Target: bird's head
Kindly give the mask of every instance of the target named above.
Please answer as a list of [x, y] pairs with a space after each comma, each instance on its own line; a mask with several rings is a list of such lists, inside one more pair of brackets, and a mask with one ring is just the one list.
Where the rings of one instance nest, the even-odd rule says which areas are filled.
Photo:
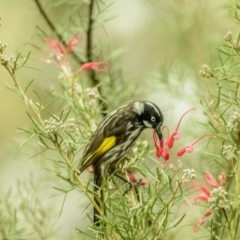
[[147, 101], [135, 101], [133, 105], [133, 111], [138, 115], [140, 120], [142, 124], [145, 128], [152, 128], [156, 131], [160, 141], [163, 139], [161, 128], [163, 123], [164, 118], [162, 113], [158, 107], [154, 103]]

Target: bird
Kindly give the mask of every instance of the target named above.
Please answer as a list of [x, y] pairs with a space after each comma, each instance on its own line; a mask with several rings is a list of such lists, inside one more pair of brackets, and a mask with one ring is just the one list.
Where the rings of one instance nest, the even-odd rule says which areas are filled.
[[[157, 105], [149, 101], [132, 101], [110, 112], [100, 123], [90, 139], [89, 143], [87, 144], [83, 153], [82, 161], [79, 168], [80, 174], [89, 167], [93, 166], [94, 182], [94, 192], [95, 194], [100, 191], [100, 199], [94, 195], [94, 200], [101, 210], [103, 203], [103, 193], [101, 189], [102, 183], [105, 178], [108, 170], [112, 172], [116, 165], [120, 164], [131, 147], [144, 129], [151, 128], [155, 130], [161, 143], [162, 138], [163, 138], [161, 129], [164, 118], [161, 111]], [[99, 214], [96, 208], [94, 208], [93, 222], [98, 226], [100, 226]]]

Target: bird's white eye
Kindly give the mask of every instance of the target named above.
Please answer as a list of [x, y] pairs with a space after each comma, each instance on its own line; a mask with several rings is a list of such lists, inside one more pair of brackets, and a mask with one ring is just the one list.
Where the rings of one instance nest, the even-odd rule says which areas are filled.
[[151, 117], [151, 122], [155, 122], [156, 120], [154, 116]]

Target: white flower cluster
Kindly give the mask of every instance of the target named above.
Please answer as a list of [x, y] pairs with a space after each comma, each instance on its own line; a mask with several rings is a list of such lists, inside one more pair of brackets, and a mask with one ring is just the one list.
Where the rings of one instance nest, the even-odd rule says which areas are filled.
[[122, 168], [127, 168], [132, 164], [138, 161], [143, 159], [144, 157], [148, 152], [149, 147], [149, 143], [145, 140], [143, 141], [137, 141], [135, 145], [129, 152], [126, 157], [126, 161], [123, 161], [123, 163], [121, 165]]
[[79, 136], [81, 134], [80, 125], [78, 121], [74, 118], [69, 118], [65, 124], [64, 127], [65, 131], [69, 133], [70, 135], [76, 137], [74, 136]]
[[193, 169], [184, 169], [183, 172], [183, 176], [182, 174], [181, 181], [182, 183], [186, 183], [189, 182], [195, 178], [196, 178], [195, 170]]
[[237, 139], [239, 138], [240, 130], [240, 113], [236, 111], [235, 110], [232, 116], [230, 116], [230, 118], [227, 124], [227, 128]]
[[0, 53], [3, 53], [6, 47], [8, 46], [9, 42], [4, 41], [0, 41]]
[[233, 35], [231, 31], [228, 31], [226, 35], [224, 36], [224, 40], [228, 42], [232, 42], [233, 38], [232, 37]]
[[11, 55], [9, 56], [5, 54], [0, 54], [0, 63], [1, 65], [5, 65], [5, 66], [15, 62], [17, 60]]
[[236, 157], [234, 153], [236, 151], [236, 147], [235, 147], [231, 145], [223, 145], [222, 148], [222, 154], [225, 158], [226, 156], [226, 159], [230, 160]]
[[83, 106], [92, 108], [93, 107], [97, 107], [98, 105], [98, 100], [100, 96], [97, 88], [87, 88], [83, 89], [81, 85], [77, 83], [75, 85], [75, 89], [78, 96], [81, 101], [80, 100], [80, 105]]
[[169, 165], [169, 169], [173, 170], [175, 172], [182, 168], [182, 162], [179, 158], [176, 164], [174, 163], [170, 163]]
[[208, 201], [210, 204], [211, 209], [217, 208], [226, 209], [230, 207], [230, 202], [227, 198], [227, 192], [221, 187], [217, 187], [219, 188], [215, 188], [212, 192], [211, 190], [211, 197]]
[[76, 150], [77, 149], [76, 144], [72, 138], [65, 138], [61, 145], [62, 149], [65, 153], [70, 152], [72, 152]]
[[62, 148], [65, 152], [69, 152], [75, 151], [77, 147], [76, 146], [78, 137], [81, 137], [81, 131], [79, 122], [74, 118], [69, 118], [65, 124], [62, 126], [64, 126], [64, 130], [67, 132], [68, 136], [65, 138], [64, 139], [62, 143]]
[[60, 119], [60, 121], [52, 117], [51, 117], [48, 119], [44, 120], [45, 127], [46, 131], [48, 134], [55, 133], [60, 129], [65, 127], [65, 123], [64, 125]]
[[98, 100], [100, 96], [99, 95], [98, 89], [96, 88], [86, 88], [85, 91], [86, 94], [88, 99], [88, 103], [91, 107], [92, 106], [96, 107], [98, 104]]
[[15, 64], [16, 60], [12, 55], [10, 55], [4, 54], [4, 51], [7, 46], [10, 43], [5, 41], [0, 41], [0, 64], [6, 66], [8, 66], [10, 63], [12, 67], [14, 62]]
[[210, 70], [209, 66], [205, 65], [203, 65], [202, 68], [203, 69], [199, 71], [199, 75], [206, 78], [210, 78], [212, 75], [211, 71]]

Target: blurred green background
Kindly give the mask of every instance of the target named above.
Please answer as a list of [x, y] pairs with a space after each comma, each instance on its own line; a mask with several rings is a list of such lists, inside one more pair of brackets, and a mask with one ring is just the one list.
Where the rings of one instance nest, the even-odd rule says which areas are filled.
[[[96, 29], [95, 36], [98, 42], [109, 42], [114, 51], [124, 51], [124, 56], [120, 62], [124, 71], [125, 77], [131, 79], [137, 85], [142, 97], [153, 101], [159, 105], [164, 113], [167, 124], [173, 129], [181, 114], [191, 107], [196, 107], [201, 109], [195, 117], [200, 121], [204, 121], [203, 110], [198, 100], [206, 93], [207, 88], [211, 89], [211, 81], [201, 78], [198, 73], [202, 65], [217, 58], [216, 48], [220, 47], [224, 42], [224, 36], [230, 29], [236, 36], [238, 28], [230, 14], [230, 1], [224, 0], [203, 0], [199, 1], [185, 0], [174, 0], [170, 1], [156, 0], [118, 0], [105, 2], [114, 2], [105, 14], [106, 18], [114, 18], [105, 24], [107, 33], [100, 29]], [[0, 120], [0, 192], [4, 193], [20, 179], [45, 170], [38, 168], [33, 161], [28, 159], [34, 152], [34, 146], [30, 149], [24, 149], [19, 153], [19, 143], [23, 142], [25, 136], [17, 132], [16, 127], [26, 128], [31, 127], [26, 112], [27, 108], [17, 95], [6, 89], [6, 82], [12, 84], [11, 78], [3, 67], [0, 67], [0, 108], [2, 113]], [[36, 51], [27, 43], [33, 43], [40, 46], [42, 40], [38, 38], [36, 26], [39, 26], [49, 32], [48, 26], [40, 14], [34, 1], [28, 0], [0, 0], [0, 13], [2, 17], [2, 25], [0, 29], [0, 41], [5, 40], [11, 42], [6, 51], [10, 55], [20, 51], [26, 54], [30, 50]], [[30, 60], [28, 65], [38, 68], [40, 70], [28, 69], [21, 69], [18, 74], [18, 78], [24, 87], [30, 80], [35, 79], [34, 85], [41, 92], [53, 83], [57, 73], [49, 66], [42, 65]], [[69, 225], [69, 231], [59, 229], [59, 234], [65, 239], [71, 235], [79, 218], [79, 214], [71, 204], [77, 201], [72, 195], [69, 199], [61, 217], [56, 216], [59, 222], [58, 226]], [[67, 26], [61, 17], [75, 1], [71, 0], [66, 4], [62, 1], [40, 1], [57, 27], [65, 29]], [[193, 125], [185, 126], [188, 133], [198, 136], [199, 132], [195, 132], [197, 128]], [[56, 201], [47, 197], [45, 201]]]

